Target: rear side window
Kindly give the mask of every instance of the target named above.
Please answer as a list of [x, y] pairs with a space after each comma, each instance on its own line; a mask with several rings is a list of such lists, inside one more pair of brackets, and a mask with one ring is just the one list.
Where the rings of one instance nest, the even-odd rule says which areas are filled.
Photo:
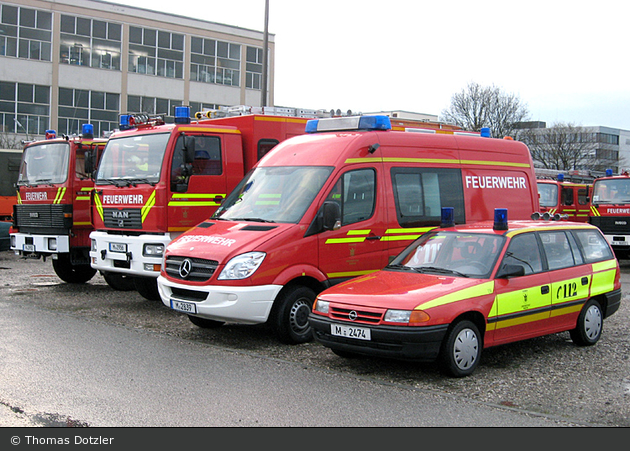
[[570, 240], [568, 234], [563, 231], [551, 231], [549, 232], [540, 232], [540, 236], [547, 262], [549, 270], [555, 270], [573, 266], [582, 263], [582, 258], [574, 240]]
[[461, 171], [457, 169], [419, 168], [393, 168], [391, 172], [398, 222], [401, 227], [417, 227], [441, 224], [441, 207], [454, 207], [455, 223], [465, 223], [465, 211]]
[[599, 261], [612, 259], [613, 255], [608, 244], [603, 236], [596, 230], [573, 230], [573, 234], [583, 253], [585, 262], [590, 263]]

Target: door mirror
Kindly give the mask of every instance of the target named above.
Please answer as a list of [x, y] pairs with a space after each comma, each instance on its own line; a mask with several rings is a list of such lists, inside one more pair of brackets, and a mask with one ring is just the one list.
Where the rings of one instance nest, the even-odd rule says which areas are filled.
[[335, 230], [341, 227], [341, 212], [340, 205], [336, 202], [324, 202], [322, 207], [323, 225], [323, 230]]
[[190, 164], [194, 163], [195, 155], [195, 138], [191, 136], [184, 136], [184, 145], [182, 149], [183, 153], [184, 153], [183, 158], [185, 163]]
[[94, 156], [96, 151], [86, 151], [84, 154], [84, 167], [85, 173], [90, 175], [93, 179], [93, 172], [95, 171]]
[[496, 277], [499, 278], [506, 278], [524, 276], [525, 274], [525, 269], [523, 265], [504, 264], [500, 269]]

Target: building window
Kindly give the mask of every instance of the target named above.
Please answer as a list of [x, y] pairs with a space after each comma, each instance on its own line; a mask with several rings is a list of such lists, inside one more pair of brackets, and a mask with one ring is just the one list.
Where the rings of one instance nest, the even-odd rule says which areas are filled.
[[94, 126], [94, 136], [100, 136], [119, 127], [119, 122], [118, 118], [120, 95], [116, 93], [109, 93], [97, 91], [84, 90], [60, 87], [59, 92], [58, 125], [60, 134], [65, 134], [69, 135], [81, 133], [82, 125], [89, 123]]
[[51, 61], [52, 19], [52, 13], [33, 9], [2, 4], [0, 15], [0, 56], [8, 56], [34, 60]]
[[210, 110], [215, 110], [219, 109], [219, 105], [218, 104], [198, 102], [190, 101], [189, 105], [191, 109], [191, 116], [194, 117], [197, 112], [202, 112]]
[[121, 42], [122, 26], [119, 24], [66, 15], [61, 15], [60, 58], [61, 63], [105, 69], [120, 70]]
[[47, 128], [49, 128], [49, 119], [50, 87], [46, 86], [21, 83], [4, 82], [0, 82], [0, 127], [3, 132], [15, 133], [29, 135], [44, 135]]
[[150, 115], [159, 115], [163, 117], [165, 121], [170, 122], [174, 121], [174, 108], [183, 104], [182, 100], [178, 100], [159, 98], [140, 96], [135, 96], [129, 95], [127, 105], [127, 113], [144, 113]]
[[135, 73], [160, 76], [170, 78], [183, 79], [184, 41], [184, 35], [169, 32], [130, 26], [130, 36], [128, 70]]
[[263, 49], [261, 48], [252, 47], [248, 46], [246, 52], [246, 88], [256, 89], [258, 90], [262, 89], [263, 54]]
[[233, 86], [240, 86], [240, 71], [241, 45], [237, 44], [196, 37], [192, 37], [191, 42], [191, 80], [200, 82], [221, 84]]

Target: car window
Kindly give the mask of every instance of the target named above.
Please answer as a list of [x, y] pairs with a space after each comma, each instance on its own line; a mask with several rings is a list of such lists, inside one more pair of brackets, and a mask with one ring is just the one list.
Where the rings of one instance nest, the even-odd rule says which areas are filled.
[[574, 266], [575, 262], [573, 256], [573, 250], [569, 242], [567, 235], [564, 231], [550, 231], [548, 232], [540, 232], [540, 236], [547, 262], [549, 270], [554, 270]]
[[501, 266], [510, 265], [518, 265], [524, 267], [526, 275], [541, 272], [543, 268], [542, 261], [537, 239], [535, 233], [525, 233], [514, 236], [510, 242]]
[[605, 239], [598, 230], [574, 230], [573, 233], [583, 252], [586, 263], [590, 263], [605, 260], [612, 259], [613, 255], [608, 244]]

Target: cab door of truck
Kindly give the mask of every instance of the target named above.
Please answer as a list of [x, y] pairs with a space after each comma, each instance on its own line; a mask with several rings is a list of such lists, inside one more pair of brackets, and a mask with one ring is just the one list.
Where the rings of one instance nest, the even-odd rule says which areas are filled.
[[324, 272], [329, 280], [334, 284], [350, 278], [369, 273], [383, 268], [387, 263], [387, 243], [382, 239], [387, 229], [386, 214], [382, 185], [383, 178], [382, 165], [358, 165], [350, 167], [341, 173], [327, 197], [326, 202], [335, 202], [339, 204], [341, 214], [340, 227], [319, 234], [318, 239], [320, 269]]

